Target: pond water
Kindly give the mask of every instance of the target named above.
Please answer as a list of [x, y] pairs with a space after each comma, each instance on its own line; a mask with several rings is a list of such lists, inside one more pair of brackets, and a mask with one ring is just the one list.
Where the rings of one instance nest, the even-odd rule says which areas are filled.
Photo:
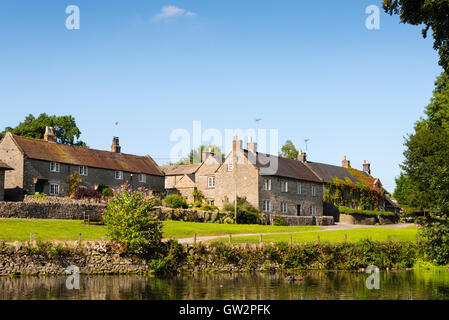
[[282, 274], [223, 274], [201, 275], [185, 275], [166, 278], [147, 276], [80, 276], [80, 289], [69, 290], [66, 286], [66, 277], [50, 277], [46, 278], [28, 277], [22, 277], [14, 279], [7, 277], [0, 277], [0, 300], [7, 300], [18, 299], [22, 300], [33, 299], [95, 299], [120, 300], [124, 299], [141, 300], [181, 300], [185, 299], [198, 300], [208, 299], [221, 300], [238, 300], [245, 299], [276, 300], [355, 299], [433, 299], [449, 299], [449, 272], [421, 271], [380, 272], [380, 289], [367, 289], [365, 283], [369, 274], [344, 271], [312, 271], [301, 273], [305, 279], [301, 282], [289, 283]]

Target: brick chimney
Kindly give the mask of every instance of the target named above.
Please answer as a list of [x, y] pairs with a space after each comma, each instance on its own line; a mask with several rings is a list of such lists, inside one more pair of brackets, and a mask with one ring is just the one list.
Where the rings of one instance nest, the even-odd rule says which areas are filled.
[[50, 142], [56, 142], [56, 135], [54, 133], [54, 128], [52, 127], [46, 126], [44, 136], [44, 140]]
[[298, 153], [297, 160], [304, 163], [307, 162], [307, 154], [300, 149], [299, 148]]
[[233, 150], [234, 154], [237, 150], [242, 150], [242, 146], [243, 146], [242, 140], [237, 140], [237, 135], [234, 136], [233, 145]]
[[350, 168], [350, 161], [348, 160], [347, 159], [345, 154], [342, 161], [342, 167], [349, 168]]
[[364, 159], [363, 168], [363, 172], [368, 173], [366, 174], [371, 175], [370, 167], [370, 163], [365, 160]]
[[257, 143], [252, 141], [252, 137], [249, 137], [249, 140], [247, 144], [247, 150], [255, 154], [257, 153]]
[[111, 152], [116, 153], [121, 153], [121, 148], [119, 144], [119, 138], [117, 137], [113, 137], [113, 142], [111, 148]]

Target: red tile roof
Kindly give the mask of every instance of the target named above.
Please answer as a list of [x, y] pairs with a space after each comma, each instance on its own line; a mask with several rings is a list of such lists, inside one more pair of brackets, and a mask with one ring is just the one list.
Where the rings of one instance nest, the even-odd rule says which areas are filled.
[[136, 173], [141, 173], [151, 175], [163, 176], [163, 173], [153, 159], [149, 156], [140, 156], [125, 154], [74, 146], [72, 146], [39, 140], [13, 135], [14, 140], [28, 158], [40, 160], [48, 161], [99, 168]]

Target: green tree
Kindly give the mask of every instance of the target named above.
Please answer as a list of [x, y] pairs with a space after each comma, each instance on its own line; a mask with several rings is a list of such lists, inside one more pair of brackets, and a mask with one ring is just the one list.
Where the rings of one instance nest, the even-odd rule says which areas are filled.
[[296, 160], [298, 156], [298, 151], [291, 140], [287, 140], [283, 146], [281, 148], [281, 152], [278, 154], [282, 157], [290, 159], [294, 159]]
[[87, 145], [79, 139], [81, 132], [77, 126], [75, 119], [71, 115], [61, 116], [56, 116], [54, 115], [50, 116], [45, 113], [41, 113], [37, 118], [30, 114], [31, 115], [26, 116], [25, 120], [15, 127], [6, 127], [4, 131], [0, 133], [0, 138], [2, 138], [7, 131], [11, 132], [12, 134], [36, 139], [44, 139], [45, 126], [51, 126], [55, 128], [55, 133], [58, 143], [81, 146], [85, 147]]
[[201, 145], [201, 146], [197, 148], [190, 151], [189, 155], [175, 163], [173, 164], [178, 165], [184, 165], [188, 164], [201, 163], [202, 157], [202, 152], [204, 151], [208, 151], [212, 152], [216, 155], [214, 156], [222, 157], [221, 149], [219, 146], [213, 145]]
[[445, 0], [383, 0], [383, 7], [385, 12], [391, 15], [399, 15], [401, 23], [405, 23], [413, 25], [424, 25], [422, 32], [423, 37], [426, 38], [429, 31], [431, 29], [434, 40], [434, 49], [437, 50], [440, 57], [439, 64], [443, 67], [445, 71], [449, 73], [449, 29], [448, 25], [449, 1]]
[[153, 219], [151, 214], [153, 206], [150, 198], [146, 197], [146, 192], [142, 188], [136, 191], [132, 191], [127, 183], [118, 190], [115, 190], [113, 196], [108, 202], [103, 218], [105, 223], [108, 238], [124, 245], [128, 252], [140, 254], [154, 253], [160, 249], [162, 245], [162, 223]]

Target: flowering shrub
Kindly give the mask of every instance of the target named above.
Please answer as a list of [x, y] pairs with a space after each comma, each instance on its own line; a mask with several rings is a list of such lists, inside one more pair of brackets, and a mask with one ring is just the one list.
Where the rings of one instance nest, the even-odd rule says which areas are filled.
[[129, 252], [140, 254], [146, 254], [154, 252], [161, 247], [162, 233], [162, 224], [151, 217], [151, 213], [153, 206], [151, 200], [146, 197], [146, 189], [140, 188], [134, 192], [127, 183], [119, 189], [114, 191], [113, 195], [108, 202], [103, 218], [106, 226], [107, 238], [124, 244]]
[[100, 192], [97, 190], [93, 189], [81, 188], [77, 188], [73, 195], [74, 200], [75, 199], [99, 199], [101, 196]]

